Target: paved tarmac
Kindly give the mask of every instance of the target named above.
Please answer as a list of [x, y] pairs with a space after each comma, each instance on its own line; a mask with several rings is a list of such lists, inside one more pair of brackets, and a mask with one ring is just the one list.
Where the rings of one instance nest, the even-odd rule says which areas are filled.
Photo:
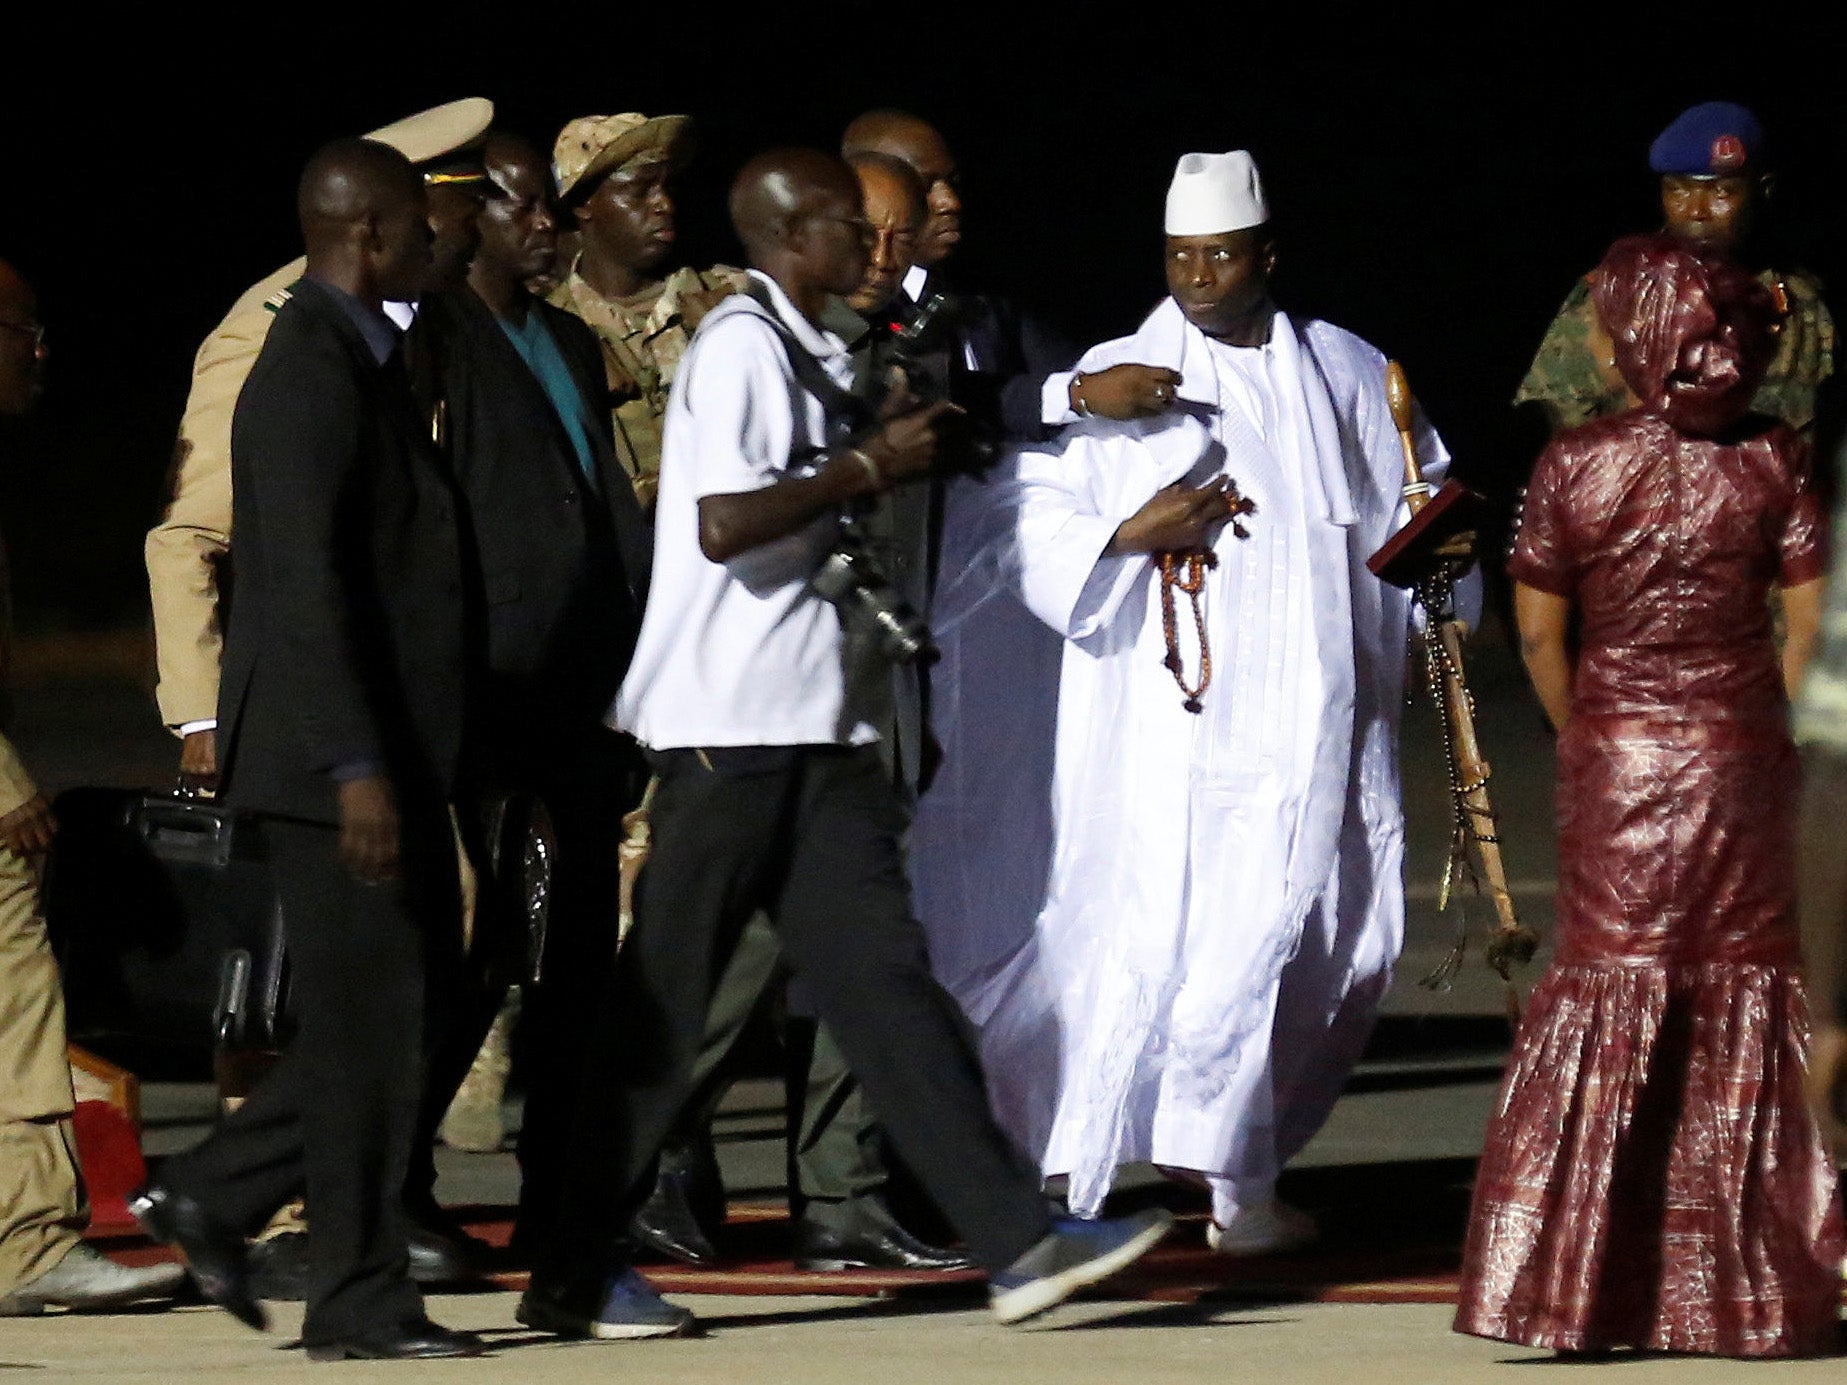
[[434, 1297], [431, 1314], [448, 1325], [481, 1330], [494, 1346], [493, 1357], [468, 1361], [316, 1366], [286, 1345], [300, 1324], [299, 1309], [279, 1305], [273, 1332], [259, 1336], [214, 1309], [106, 1317], [0, 1321], [0, 1378], [50, 1382], [186, 1381], [196, 1385], [248, 1380], [338, 1382], [620, 1382], [624, 1385], [953, 1385], [1149, 1385], [1248, 1382], [1252, 1385], [1512, 1385], [1536, 1379], [1605, 1380], [1623, 1385], [1719, 1385], [1723, 1382], [1840, 1382], [1841, 1361], [1762, 1364], [1664, 1358], [1575, 1363], [1449, 1333], [1447, 1308], [1218, 1303], [1198, 1308], [1088, 1301], [1059, 1308], [1036, 1328], [1000, 1328], [979, 1307], [812, 1298], [687, 1298], [708, 1324], [700, 1340], [633, 1343], [560, 1343], [512, 1326], [513, 1294]]

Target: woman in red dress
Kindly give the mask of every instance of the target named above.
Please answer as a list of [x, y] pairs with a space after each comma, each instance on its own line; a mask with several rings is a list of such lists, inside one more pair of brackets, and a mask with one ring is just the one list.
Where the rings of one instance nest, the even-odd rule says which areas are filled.
[[[1797, 685], [1819, 622], [1824, 551], [1821, 512], [1807, 485], [1803, 442], [1786, 427], [1745, 413], [1770, 351], [1775, 311], [1769, 291], [1743, 271], [1651, 235], [1617, 242], [1600, 267], [1595, 304], [1640, 408], [1562, 434], [1538, 461], [1512, 562], [1523, 656], [1558, 735], [1558, 944], [1524, 1018], [1478, 1171], [1456, 1329], [1576, 1353], [1621, 1347], [1740, 1356], [1814, 1355], [1837, 1349], [1843, 1239], [1835, 1173], [1802, 1090], [1808, 1033], [1793, 905], [1798, 766], [1787, 728], [1787, 688]], [[1781, 585], [1788, 633], [1779, 667], [1768, 598]]]

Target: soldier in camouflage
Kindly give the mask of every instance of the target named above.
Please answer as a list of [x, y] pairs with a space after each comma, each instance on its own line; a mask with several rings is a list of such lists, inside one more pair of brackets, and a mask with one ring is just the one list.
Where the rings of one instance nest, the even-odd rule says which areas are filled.
[[[1650, 166], [1660, 178], [1665, 230], [1696, 247], [1742, 256], [1771, 183], [1764, 165], [1762, 129], [1748, 109], [1730, 103], [1710, 102], [1687, 109], [1651, 145]], [[1541, 405], [1553, 434], [1637, 405], [1615, 366], [1612, 346], [1596, 320], [1588, 274], [1575, 285], [1547, 332], [1513, 402]], [[1834, 325], [1815, 279], [1800, 272], [1764, 268], [1761, 277], [1788, 307], [1776, 356], [1753, 407], [1809, 434], [1815, 417], [1817, 390], [1833, 371]]]
[[672, 377], [700, 320], [717, 301], [743, 287], [744, 273], [722, 265], [703, 271], [687, 266], [659, 276], [675, 241], [674, 209], [669, 183], [689, 152], [687, 116], [652, 117], [627, 113], [611, 116], [584, 116], [565, 126], [555, 143], [553, 169], [561, 204], [573, 215], [582, 246], [576, 261], [549, 297], [553, 304], [585, 320], [601, 342], [611, 397], [617, 455], [644, 510], [651, 513], [658, 481], [662, 429]]

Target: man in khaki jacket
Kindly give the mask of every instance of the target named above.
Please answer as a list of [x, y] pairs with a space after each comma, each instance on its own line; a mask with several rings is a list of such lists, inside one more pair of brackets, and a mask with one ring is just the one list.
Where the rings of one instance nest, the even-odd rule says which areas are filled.
[[[177, 1264], [129, 1270], [81, 1243], [89, 1214], [70, 1123], [75, 1104], [67, 1053], [62, 992], [39, 907], [38, 866], [56, 831], [56, 820], [8, 738], [0, 734], [0, 1316], [39, 1313], [47, 1307], [104, 1308], [173, 1293], [185, 1279]], [[33, 292], [10, 266], [0, 261], [0, 416], [28, 413], [42, 387], [46, 347]], [[0, 555], [0, 672], [5, 669], [9, 598], [4, 561]]]
[[[144, 550], [150, 585], [159, 679], [157, 697], [163, 722], [183, 739], [180, 768], [183, 774], [208, 782], [216, 775], [215, 728], [223, 636], [221, 567], [230, 551], [231, 504], [230, 433], [235, 403], [277, 312], [304, 271], [300, 258], [248, 289], [200, 347], [176, 446], [171, 493], [161, 520], [148, 534]], [[493, 119], [492, 102], [470, 97], [428, 110], [374, 131], [365, 137], [396, 147], [424, 171], [426, 183], [441, 182], [440, 161], [478, 142]], [[408, 305], [386, 305], [404, 315], [399, 327], [409, 326]]]
[[671, 255], [677, 232], [671, 184], [690, 152], [688, 116], [627, 114], [582, 116], [564, 127], [553, 146], [553, 173], [561, 205], [573, 219], [582, 249], [549, 301], [589, 324], [602, 344], [618, 458], [645, 512], [652, 513], [659, 472], [662, 429], [671, 382], [696, 326], [712, 306], [744, 285], [744, 273], [722, 265], [703, 271], [687, 266], [662, 276], [659, 271]]

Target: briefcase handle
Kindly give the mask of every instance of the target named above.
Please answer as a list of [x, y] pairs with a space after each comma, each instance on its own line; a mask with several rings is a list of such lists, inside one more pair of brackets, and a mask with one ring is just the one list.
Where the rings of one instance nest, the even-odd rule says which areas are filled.
[[217, 801], [172, 795], [149, 794], [130, 804], [128, 812], [131, 827], [150, 850], [161, 859], [174, 863], [221, 869], [227, 865], [232, 855], [233, 814]]

